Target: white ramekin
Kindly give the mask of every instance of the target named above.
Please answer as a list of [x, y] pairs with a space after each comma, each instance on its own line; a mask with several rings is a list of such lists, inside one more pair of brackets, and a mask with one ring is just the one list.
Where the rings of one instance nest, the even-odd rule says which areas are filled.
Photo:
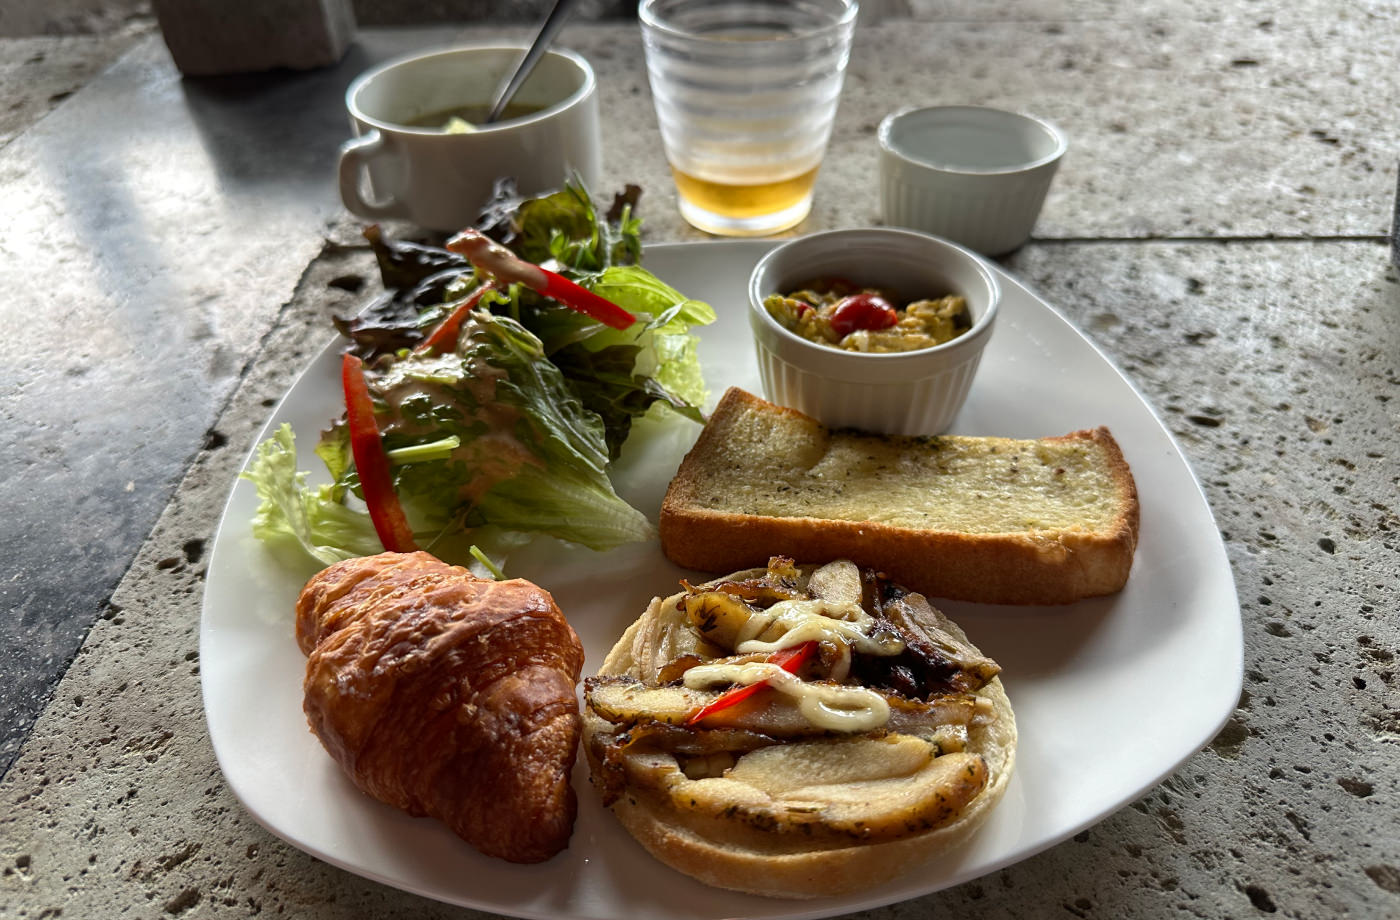
[[1064, 135], [1048, 122], [1026, 115], [980, 106], [935, 106], [902, 110], [885, 118], [878, 129], [880, 189], [883, 218], [888, 225], [913, 228], [945, 237], [986, 255], [1000, 255], [1019, 247], [1029, 238], [1067, 145]]
[[[795, 239], [774, 248], [756, 264], [749, 281], [750, 318], [764, 395], [770, 401], [800, 410], [832, 428], [848, 427], [889, 434], [932, 435], [947, 430], [965, 401], [998, 310], [1000, 289], [993, 270], [976, 254], [956, 244], [918, 232], [888, 228], [833, 230]], [[899, 353], [862, 353], [846, 351], [809, 341], [783, 327], [763, 306], [765, 296], [790, 291], [816, 278], [836, 278], [892, 290], [903, 301], [957, 294], [965, 297], [972, 319], [971, 329], [946, 344], [923, 350]]]

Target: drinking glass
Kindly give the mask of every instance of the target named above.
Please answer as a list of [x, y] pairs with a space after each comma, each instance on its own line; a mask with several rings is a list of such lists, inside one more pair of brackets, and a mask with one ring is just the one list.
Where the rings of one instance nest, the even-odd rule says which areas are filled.
[[810, 212], [813, 186], [830, 135], [844, 77], [857, 11], [857, 0], [641, 0], [639, 13], [649, 77], [664, 148], [676, 183], [680, 213], [690, 223], [703, 231], [730, 236], [755, 236], [773, 233], [799, 223]]

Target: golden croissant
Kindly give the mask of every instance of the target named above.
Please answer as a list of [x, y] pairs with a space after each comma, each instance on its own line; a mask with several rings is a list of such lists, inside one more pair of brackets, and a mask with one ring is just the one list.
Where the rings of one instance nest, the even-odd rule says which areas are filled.
[[332, 565], [309, 580], [297, 601], [296, 639], [307, 658], [304, 708], [312, 730], [359, 788], [377, 799], [416, 815], [436, 817], [483, 853], [521, 863], [544, 861], [568, 845], [578, 805], [569, 780], [581, 728], [575, 688], [583, 662], [583, 647], [548, 592], [525, 580], [490, 582], [423, 552], [351, 559]]

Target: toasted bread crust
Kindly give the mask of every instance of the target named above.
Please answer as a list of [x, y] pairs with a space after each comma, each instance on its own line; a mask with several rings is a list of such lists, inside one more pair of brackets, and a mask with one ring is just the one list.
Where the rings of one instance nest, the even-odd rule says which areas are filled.
[[928, 596], [991, 603], [1020, 604], [1058, 604], [1116, 592], [1126, 583], [1137, 543], [1140, 511], [1134, 479], [1118, 445], [1106, 427], [1084, 430], [1034, 443], [1046, 445], [1074, 441], [1091, 443], [1112, 484], [1115, 515], [1106, 527], [991, 533], [917, 529], [875, 522], [791, 516], [767, 516], [705, 507], [698, 499], [700, 488], [718, 464], [733, 463], [724, 450], [734, 425], [750, 414], [814, 422], [794, 410], [774, 405], [733, 387], [724, 396], [670, 484], [660, 511], [659, 526], [663, 553], [679, 566], [716, 573], [763, 564], [775, 551], [799, 559], [849, 558], [860, 565], [878, 569], [895, 581]]
[[[1012, 708], [999, 679], [994, 679], [977, 692], [993, 706], [994, 718], [971, 726], [968, 750], [984, 759], [991, 779], [954, 822], [932, 830], [885, 842], [850, 845], [803, 846], [777, 836], [766, 842], [737, 825], [729, 834], [712, 823], [695, 827], [664, 797], [628, 788], [610, 807], [621, 823], [654, 857], [671, 867], [713, 886], [765, 896], [795, 898], [831, 896], [871, 888], [898, 877], [926, 860], [963, 844], [985, 821], [1006, 790], [1014, 766], [1017, 732]], [[637, 657], [637, 640], [649, 621], [683, 595], [654, 599], [645, 614], [631, 625], [608, 655], [599, 671], [600, 675], [646, 678]], [[602, 753], [600, 737], [614, 728], [585, 706], [584, 713], [583, 748], [594, 776], [600, 774]], [[740, 579], [754, 572], [740, 572], [726, 578]]]

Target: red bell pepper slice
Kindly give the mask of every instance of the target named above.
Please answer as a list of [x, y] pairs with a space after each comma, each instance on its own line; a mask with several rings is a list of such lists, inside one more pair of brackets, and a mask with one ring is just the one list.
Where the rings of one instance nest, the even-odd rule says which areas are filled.
[[423, 353], [431, 350], [444, 351], [454, 346], [463, 320], [471, 311], [475, 309], [485, 294], [499, 289], [495, 282], [486, 282], [480, 286], [454, 309], [449, 314], [415, 349], [415, 353]]
[[419, 549], [393, 486], [388, 457], [385, 452], [360, 358], [348, 353], [343, 356], [341, 372], [351, 449], [369, 513], [379, 539], [387, 551], [405, 553]]
[[524, 260], [476, 230], [467, 229], [456, 235], [446, 244], [446, 248], [464, 256], [475, 266], [504, 281], [520, 283], [575, 310], [616, 329], [626, 329], [637, 320], [632, 314], [615, 304], [556, 273]]
[[[750, 697], [769, 684], [767, 680], [758, 683], [733, 687], [688, 717], [685, 724], [690, 726], [713, 714], [729, 708]], [[767, 658], [768, 663], [776, 664], [785, 671], [793, 673], [814, 656], [818, 648], [818, 641], [810, 640], [799, 645], [774, 652]]]
[[556, 273], [541, 268], [546, 280], [544, 288], [536, 288], [540, 293], [613, 328], [626, 329], [637, 321], [633, 315], [610, 301], [580, 286], [574, 282]]

